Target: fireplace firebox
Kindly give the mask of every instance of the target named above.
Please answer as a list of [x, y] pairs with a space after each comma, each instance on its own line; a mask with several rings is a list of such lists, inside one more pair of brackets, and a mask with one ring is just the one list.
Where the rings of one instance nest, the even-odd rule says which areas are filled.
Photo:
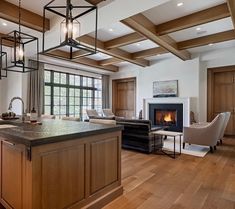
[[183, 126], [183, 104], [149, 104], [149, 118], [154, 126], [162, 126], [167, 127], [167, 130], [171, 131], [175, 131], [182, 132]]

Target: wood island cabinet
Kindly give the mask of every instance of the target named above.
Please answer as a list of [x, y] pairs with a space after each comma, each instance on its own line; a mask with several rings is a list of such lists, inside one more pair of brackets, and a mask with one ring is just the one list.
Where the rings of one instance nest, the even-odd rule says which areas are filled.
[[14, 143], [10, 140], [6, 138], [0, 138], [0, 166], [1, 170], [0, 175], [0, 200], [2, 205], [7, 209], [59, 209], [100, 208], [115, 198], [123, 193], [121, 182], [121, 131], [102, 134], [71, 140], [35, 146], [29, 150], [25, 145]]

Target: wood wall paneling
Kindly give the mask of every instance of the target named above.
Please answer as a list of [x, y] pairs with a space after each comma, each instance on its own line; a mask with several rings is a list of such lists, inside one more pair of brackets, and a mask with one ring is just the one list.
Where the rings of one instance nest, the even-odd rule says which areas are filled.
[[212, 121], [214, 117], [219, 113], [228, 111], [231, 112], [231, 117], [227, 127], [225, 133], [229, 135], [235, 135], [235, 97], [234, 99], [235, 91], [235, 66], [228, 66], [230, 67], [213, 68], [208, 70], [208, 120]]

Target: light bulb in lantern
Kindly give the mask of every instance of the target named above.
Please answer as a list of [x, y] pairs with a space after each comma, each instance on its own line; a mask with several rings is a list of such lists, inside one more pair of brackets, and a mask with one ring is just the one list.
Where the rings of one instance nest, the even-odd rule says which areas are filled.
[[17, 60], [19, 61], [23, 61], [24, 57], [24, 51], [22, 46], [20, 45], [17, 49], [17, 53], [16, 51], [17, 55]]
[[78, 37], [79, 35], [80, 27], [80, 23], [77, 21], [69, 20], [69, 21], [67, 24], [65, 19], [61, 24], [61, 40], [60, 38], [61, 43], [68, 38], [69, 39], [73, 39]]

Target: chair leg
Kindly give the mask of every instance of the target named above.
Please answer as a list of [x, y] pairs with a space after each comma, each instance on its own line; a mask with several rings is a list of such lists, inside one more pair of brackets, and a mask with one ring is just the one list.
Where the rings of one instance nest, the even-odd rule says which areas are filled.
[[218, 147], [214, 146], [214, 150], [217, 150], [217, 148]]
[[220, 144], [220, 141], [217, 141], [217, 146], [221, 145]]
[[183, 142], [183, 149], [185, 149], [185, 142]]
[[212, 146], [210, 146], [210, 152], [213, 153], [214, 153], [214, 150]]
[[220, 143], [222, 146], [223, 142], [222, 139], [220, 139]]

